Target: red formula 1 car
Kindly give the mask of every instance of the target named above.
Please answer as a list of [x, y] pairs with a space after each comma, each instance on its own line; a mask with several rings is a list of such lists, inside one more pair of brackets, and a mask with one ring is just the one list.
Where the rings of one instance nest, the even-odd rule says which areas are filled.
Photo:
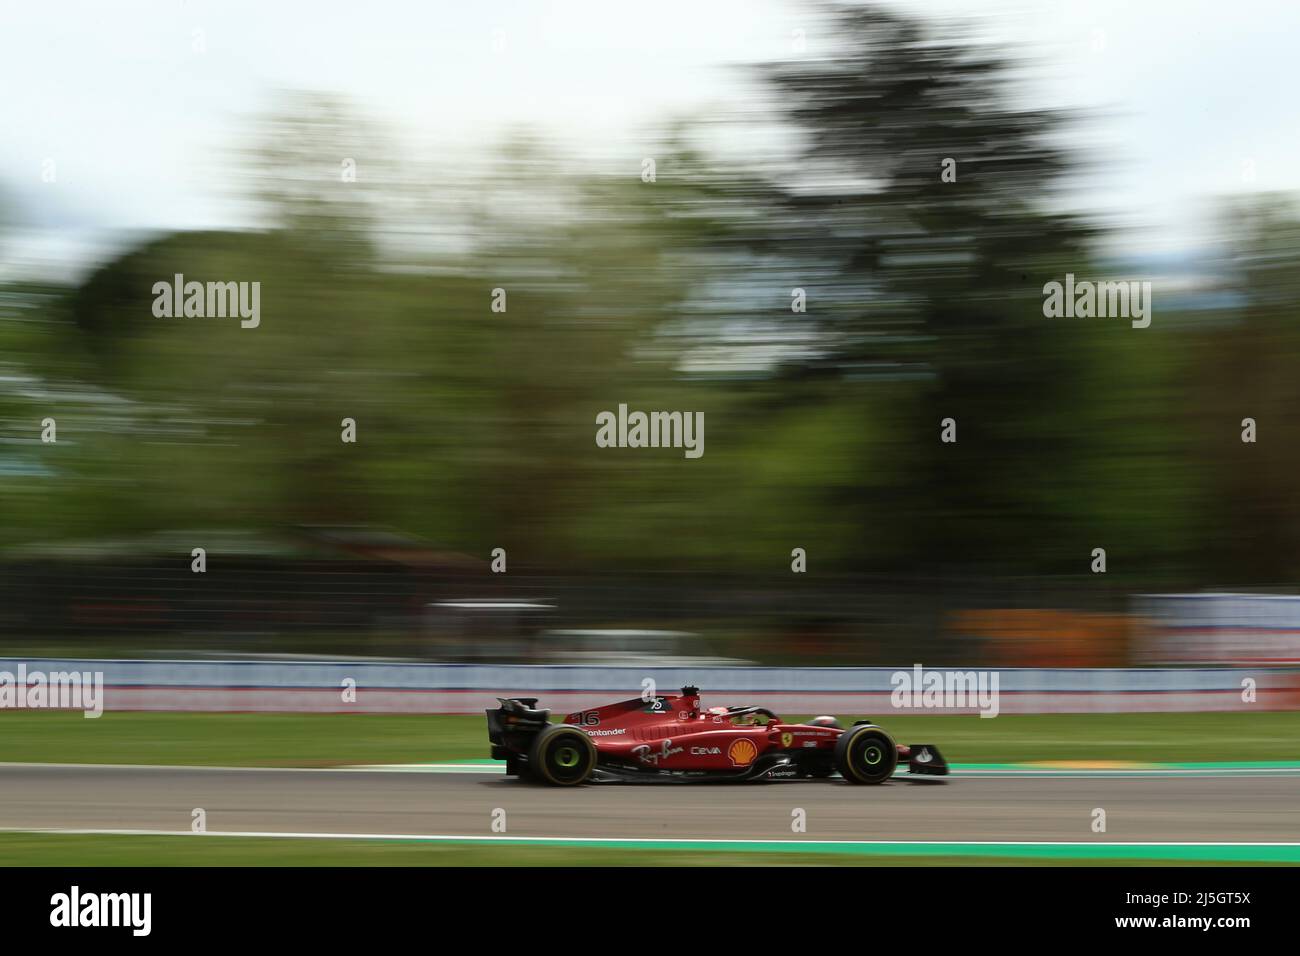
[[698, 688], [688, 686], [678, 695], [638, 698], [566, 715], [564, 724], [551, 724], [549, 710], [537, 709], [537, 698], [500, 699], [501, 707], [487, 711], [491, 757], [505, 761], [507, 774], [531, 777], [555, 786], [571, 786], [589, 782], [630, 781], [663, 782], [750, 781], [792, 778], [827, 778], [835, 773], [854, 784], [880, 784], [890, 779], [901, 759], [913, 774], [943, 776], [949, 768], [937, 748], [928, 744], [898, 745], [883, 729], [864, 719], [845, 730], [834, 717], [818, 717], [806, 723], [787, 723], [769, 710], [755, 706], [701, 708]]

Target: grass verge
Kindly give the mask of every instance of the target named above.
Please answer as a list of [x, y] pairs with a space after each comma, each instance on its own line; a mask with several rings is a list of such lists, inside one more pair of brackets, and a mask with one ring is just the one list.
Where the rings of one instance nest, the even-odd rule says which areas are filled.
[[[98, 719], [86, 719], [79, 713], [51, 711], [0, 711], [0, 762], [19, 762], [310, 767], [465, 760], [488, 756], [485, 723], [481, 716], [222, 714], [108, 712]], [[992, 719], [962, 716], [880, 716], [881, 723], [900, 741], [937, 744], [951, 763], [1001, 763], [1066, 760], [1175, 762], [1300, 760], [1300, 713], [1233, 713], [1101, 715], [1007, 715]]]

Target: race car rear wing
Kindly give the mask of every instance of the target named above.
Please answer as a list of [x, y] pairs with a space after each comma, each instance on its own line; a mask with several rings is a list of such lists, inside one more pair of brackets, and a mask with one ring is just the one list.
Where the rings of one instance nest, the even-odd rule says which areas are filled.
[[492, 757], [502, 759], [505, 755], [496, 753], [498, 748], [516, 753], [526, 752], [529, 743], [533, 737], [549, 724], [551, 710], [536, 708], [538, 698], [497, 698], [501, 707], [486, 710], [490, 743], [494, 746]]

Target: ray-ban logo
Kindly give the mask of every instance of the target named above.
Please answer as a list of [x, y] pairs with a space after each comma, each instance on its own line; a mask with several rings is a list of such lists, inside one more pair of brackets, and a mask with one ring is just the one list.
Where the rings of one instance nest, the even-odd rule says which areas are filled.
[[162, 281], [156, 282], [151, 289], [154, 295], [153, 316], [160, 318], [185, 317], [212, 318], [241, 317], [240, 327], [248, 329], [257, 328], [260, 323], [260, 282], [211, 282], [185, 281], [183, 274], [175, 274], [172, 282]]

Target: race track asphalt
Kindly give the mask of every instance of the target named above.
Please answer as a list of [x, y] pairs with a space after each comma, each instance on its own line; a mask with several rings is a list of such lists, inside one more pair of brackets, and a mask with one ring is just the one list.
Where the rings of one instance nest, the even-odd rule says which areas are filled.
[[[778, 782], [756, 785], [597, 785], [558, 791], [494, 774], [459, 774], [80, 766], [0, 765], [0, 829], [111, 829], [189, 831], [194, 808], [205, 810], [207, 831], [490, 835], [494, 810], [505, 809], [510, 836], [702, 839], [790, 839], [793, 809], [806, 810], [809, 840], [1114, 841], [1300, 841], [1300, 779], [1294, 776], [965, 778], [913, 781], [898, 779], [880, 787], [855, 787], [839, 780]], [[1106, 810], [1106, 833], [1092, 832], [1093, 809]]]

